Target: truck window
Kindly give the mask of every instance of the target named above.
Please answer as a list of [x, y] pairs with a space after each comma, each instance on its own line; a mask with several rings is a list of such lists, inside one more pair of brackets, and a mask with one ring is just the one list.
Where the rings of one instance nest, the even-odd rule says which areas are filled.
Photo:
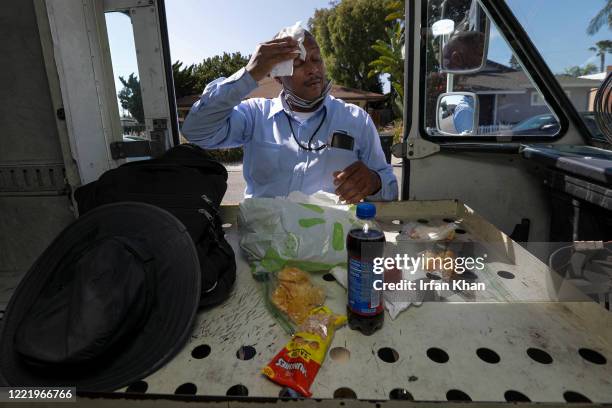
[[590, 132], [592, 137], [604, 140], [593, 115], [594, 97], [598, 88], [612, 67], [606, 58], [612, 51], [612, 19], [606, 18], [605, 7], [610, 7], [610, 2], [597, 1], [575, 2], [560, 2], [549, 0], [522, 1], [516, 0], [508, 0], [507, 3], [552, 72]]
[[[489, 20], [489, 35], [479, 38], [468, 30], [466, 21], [470, 21], [470, 14], [475, 12], [470, 0], [447, 2], [431, 0], [427, 4], [426, 64], [424, 101], [425, 129], [430, 137], [455, 135], [459, 138], [487, 136], [553, 137], [559, 133], [560, 125], [557, 117], [494, 23]], [[471, 58], [480, 52], [482, 63], [479, 69], [464, 73], [446, 73], [441, 65], [453, 53]], [[460, 95], [443, 99], [441, 108], [439, 98], [448, 91], [475, 94], [475, 101]], [[463, 132], [465, 120], [473, 111], [477, 121], [469, 132]], [[440, 20], [453, 21], [441, 35], [433, 25]], [[451, 3], [455, 5], [465, 3], [464, 14], [448, 12]]]
[[[144, 112], [136, 52], [131, 18], [128, 11], [123, 12], [105, 12], [105, 17], [112, 63], [114, 80], [120, 117], [123, 142], [129, 142], [148, 140], [144, 119]], [[131, 157], [127, 159], [129, 161], [147, 159], [147, 155], [140, 157]]]

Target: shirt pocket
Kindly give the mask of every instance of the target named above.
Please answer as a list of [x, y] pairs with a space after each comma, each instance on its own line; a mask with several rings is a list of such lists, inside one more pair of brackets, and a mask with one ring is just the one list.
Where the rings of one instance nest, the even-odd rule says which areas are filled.
[[250, 168], [251, 178], [257, 183], [261, 185], [270, 183], [281, 177], [282, 173], [280, 168], [281, 154], [281, 144], [257, 142], [252, 147], [252, 154]]
[[333, 178], [333, 173], [337, 171], [341, 171], [353, 163], [358, 160], [357, 154], [355, 150], [350, 150], [332, 147], [328, 147], [325, 152], [325, 177], [329, 177]]

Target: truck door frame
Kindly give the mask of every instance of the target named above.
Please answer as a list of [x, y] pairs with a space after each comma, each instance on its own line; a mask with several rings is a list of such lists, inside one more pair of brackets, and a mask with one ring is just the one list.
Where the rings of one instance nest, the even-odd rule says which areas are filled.
[[[147, 120], [158, 117], [168, 116], [171, 130], [172, 145], [179, 144], [179, 132], [177, 111], [168, 33], [164, 0], [104, 0], [104, 12], [125, 12], [131, 16], [134, 27], [134, 40], [137, 51], [137, 59], [140, 75], [141, 89], [143, 93], [143, 106], [145, 113], [145, 122], [149, 131], [154, 130], [154, 125]], [[160, 97], [161, 93], [166, 95], [165, 104]], [[149, 38], [156, 38], [156, 42], [145, 41]], [[147, 11], [155, 15], [154, 19], [147, 15]], [[155, 90], [155, 86], [159, 86], [160, 90]]]
[[[164, 4], [163, 0], [68, 0], [60, 2], [45, 0], [44, 7], [37, 8], [44, 13], [38, 17], [48, 19], [49, 32], [41, 33], [41, 43], [52, 44], [52, 50], [45, 51], [45, 63], [56, 67], [61, 93], [61, 102], [65, 118], [57, 119], [66, 122], [71, 156], [66, 158], [66, 163], [73, 161], [77, 165], [80, 185], [96, 180], [102, 173], [123, 163], [124, 156], [116, 152], [123, 142], [123, 133], [121, 127], [105, 17], [105, 13], [111, 11], [133, 11], [132, 19], [145, 116], [146, 130], [152, 141], [148, 147], [153, 151], [153, 144], [159, 153], [179, 142], [178, 122]], [[136, 154], [143, 157], [148, 154]], [[50, 33], [51, 39], [45, 38]]]
[[[507, 5], [489, 0], [480, 1], [487, 14], [507, 40], [523, 66], [550, 103], [563, 128], [556, 140], [536, 138], [522, 139], [505, 136], [486, 141], [464, 138], [461, 142], [457, 138], [429, 137], [424, 128], [425, 57], [427, 50], [427, 28], [421, 24], [426, 21], [428, 0], [406, 1], [405, 84], [406, 88], [404, 106], [412, 106], [409, 113], [407, 108], [404, 114], [404, 144], [394, 147], [394, 153], [404, 158], [401, 196], [402, 200], [458, 199], [472, 206], [500, 229], [508, 234], [525, 218], [534, 220], [529, 240], [548, 241], [549, 221], [549, 204], [539, 180], [532, 176], [533, 166], [518, 155], [522, 143], [547, 143], [584, 144], [588, 137], [588, 132], [574, 107], [537, 50]], [[478, 180], [474, 182], [469, 175], [477, 175]], [[495, 184], [497, 180], [505, 184], [501, 186]], [[490, 204], [500, 199], [498, 206]]]
[[[580, 135], [585, 144], [590, 138], [589, 131], [563, 89], [529, 37], [505, 2], [496, 2], [492, 0], [478, 0], [488, 16], [508, 40], [510, 48], [518, 57], [560, 121], [561, 128], [559, 133], [553, 137], [539, 137], [503, 136], [479, 137], [479, 141], [457, 142], [455, 137], [430, 137], [425, 130], [424, 102], [425, 96], [425, 68], [422, 64], [414, 65], [415, 56], [418, 49], [418, 62], [425, 61], [427, 47], [426, 28], [421, 27], [421, 23], [426, 20], [428, 0], [414, 1], [405, 0], [405, 19], [408, 38], [405, 42], [405, 87], [404, 106], [412, 106], [411, 112], [405, 109], [403, 120], [404, 124], [405, 158], [403, 167], [402, 200], [409, 199], [409, 186], [410, 162], [416, 145], [424, 140], [429, 141], [439, 146], [439, 150], [471, 152], [519, 152], [520, 144], [511, 142], [520, 141], [525, 144], [539, 142], [549, 143], [563, 139], [571, 125]], [[437, 152], [438, 147], [430, 147], [430, 154]], [[414, 82], [419, 84], [418, 89], [413, 86]], [[413, 123], [413, 117], [419, 118]], [[412, 126], [418, 122], [418, 127]], [[483, 140], [492, 143], [482, 143]]]

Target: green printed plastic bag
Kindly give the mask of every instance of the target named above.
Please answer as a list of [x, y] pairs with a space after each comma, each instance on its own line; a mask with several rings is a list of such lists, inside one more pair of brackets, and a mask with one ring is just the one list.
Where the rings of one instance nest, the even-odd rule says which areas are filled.
[[316, 271], [327, 270], [346, 263], [345, 239], [350, 227], [355, 220], [355, 206], [338, 205], [333, 195], [321, 192], [308, 196], [301, 193], [293, 192], [286, 198], [247, 198], [240, 204], [239, 227], [241, 231], [240, 246], [248, 255], [254, 266], [254, 273], [278, 271], [285, 266], [294, 266], [307, 271]]

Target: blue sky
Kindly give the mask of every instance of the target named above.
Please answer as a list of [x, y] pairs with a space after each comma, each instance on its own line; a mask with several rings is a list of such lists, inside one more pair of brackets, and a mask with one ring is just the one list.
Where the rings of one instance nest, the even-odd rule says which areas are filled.
[[[599, 58], [587, 49], [600, 40], [612, 39], [612, 32], [605, 26], [594, 36], [586, 35], [586, 28], [590, 20], [605, 5], [605, 0], [506, 0], [513, 12], [554, 73], [560, 73], [567, 67], [575, 65], [583, 66], [589, 63], [593, 63], [599, 67]], [[606, 65], [612, 65], [612, 55], [609, 54], [606, 59]]]
[[[188, 65], [218, 54], [239, 51], [244, 54], [251, 54], [258, 43], [268, 40], [283, 27], [301, 20], [305, 26], [316, 9], [329, 7], [329, 0], [324, 0], [170, 0], [165, 2], [172, 60], [180, 60]], [[606, 0], [507, 0], [510, 6], [553, 71], [557, 73], [572, 65], [584, 65], [591, 62], [599, 66], [599, 58], [587, 49], [600, 39], [612, 39], [612, 32], [605, 26], [594, 36], [588, 36], [585, 31], [588, 22], [604, 4]], [[132, 72], [138, 72], [129, 17], [118, 13], [107, 14], [107, 23], [115, 76], [127, 76]], [[510, 50], [498, 32], [493, 27], [490, 44], [489, 58], [506, 64], [510, 58]], [[607, 57], [607, 64], [612, 66], [612, 54]], [[121, 89], [121, 84], [116, 80], [117, 91]]]
[[[308, 20], [317, 8], [325, 8], [329, 6], [329, 0], [260, 0], [256, 1], [242, 0], [168, 0], [166, 4], [166, 10], [172, 61], [181, 60], [187, 65], [200, 62], [205, 58], [228, 52], [239, 51], [245, 55], [251, 54], [258, 43], [269, 40], [282, 28], [301, 20], [306, 27]], [[122, 76], [127, 77], [130, 73], [138, 71], [131, 24], [128, 16], [118, 13], [109, 13], [106, 17], [115, 77]], [[123, 87], [117, 78], [115, 82], [117, 92]]]
[[181, 60], [187, 63], [198, 63], [204, 58], [227, 52], [239, 51], [244, 54], [251, 54], [258, 43], [269, 40], [282, 28], [293, 24], [297, 21], [302, 21], [304, 26], [317, 8], [327, 8], [330, 0], [259, 0], [255, 1], [245, 0], [172, 0], [166, 2], [166, 9], [171, 50], [173, 60]]

